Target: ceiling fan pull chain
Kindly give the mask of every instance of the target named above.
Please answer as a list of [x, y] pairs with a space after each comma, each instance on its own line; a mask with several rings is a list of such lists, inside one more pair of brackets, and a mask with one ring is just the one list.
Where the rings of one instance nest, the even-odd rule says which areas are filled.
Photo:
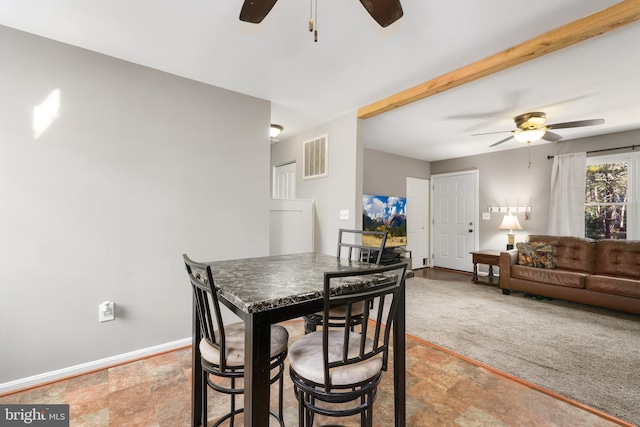
[[315, 3], [314, 19], [315, 23], [314, 34], [314, 42], [317, 42], [318, 40], [318, 31], [317, 27], [318, 17], [318, 10], [317, 12], [318, 6], [318, 0], [313, 0]]
[[318, 41], [317, 18], [317, 1], [319, 0], [310, 0], [310, 9], [309, 28], [309, 32], [313, 32], [314, 38], [314, 42]]

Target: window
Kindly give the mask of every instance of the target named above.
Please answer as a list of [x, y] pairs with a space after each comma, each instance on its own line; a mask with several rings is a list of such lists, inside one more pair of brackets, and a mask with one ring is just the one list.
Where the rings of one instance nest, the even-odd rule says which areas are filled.
[[635, 197], [634, 191], [640, 178], [637, 173], [637, 168], [632, 167], [637, 163], [640, 156], [634, 153], [619, 155], [591, 157], [587, 159], [585, 198], [585, 236], [594, 239], [638, 239], [640, 234], [638, 229], [637, 208], [637, 197]]

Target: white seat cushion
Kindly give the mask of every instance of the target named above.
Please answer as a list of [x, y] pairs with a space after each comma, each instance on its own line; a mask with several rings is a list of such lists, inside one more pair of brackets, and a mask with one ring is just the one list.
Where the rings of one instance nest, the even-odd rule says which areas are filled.
[[[244, 346], [245, 342], [245, 330], [243, 322], [234, 323], [225, 326], [226, 360], [227, 365], [231, 367], [239, 367], [244, 366], [245, 356]], [[286, 350], [288, 345], [288, 331], [283, 327], [279, 325], [271, 325], [271, 348], [270, 357], [272, 358]], [[199, 346], [202, 358], [215, 365], [220, 365], [220, 355], [218, 349], [213, 346], [203, 338], [200, 342]]]
[[[322, 342], [322, 332], [318, 331], [307, 334], [295, 341], [289, 350], [289, 357], [290, 365], [298, 375], [320, 384], [324, 384], [324, 376]], [[330, 381], [332, 385], [343, 386], [357, 383], [371, 378], [382, 370], [382, 353], [365, 361], [349, 365], [333, 368], [330, 373]], [[329, 335], [329, 362], [337, 361], [342, 359], [344, 330], [330, 330]], [[358, 355], [360, 340], [360, 334], [351, 332], [349, 339], [349, 356], [354, 357]], [[371, 340], [367, 339], [366, 347], [370, 349], [374, 345]]]

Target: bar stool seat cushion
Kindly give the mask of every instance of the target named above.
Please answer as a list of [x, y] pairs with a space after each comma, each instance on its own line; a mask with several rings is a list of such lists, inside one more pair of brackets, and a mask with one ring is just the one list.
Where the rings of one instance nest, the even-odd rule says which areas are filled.
[[[289, 348], [289, 359], [291, 367], [299, 376], [319, 384], [324, 384], [322, 336], [322, 332], [318, 331], [307, 334], [295, 341]], [[381, 371], [383, 362], [382, 353], [367, 360], [330, 369], [330, 383], [335, 386], [346, 386], [354, 384], [370, 379]], [[341, 360], [344, 344], [344, 330], [331, 330], [328, 335], [329, 339], [328, 353], [330, 362]], [[349, 336], [349, 357], [356, 357], [359, 351], [360, 341], [360, 334], [351, 332]], [[372, 348], [373, 342], [367, 338], [365, 347], [367, 352]]]
[[[346, 317], [346, 306], [339, 306], [329, 309], [329, 317]], [[352, 311], [351, 315], [353, 316], [362, 315], [364, 312], [364, 306], [365, 302], [363, 301], [352, 304]], [[315, 314], [322, 316], [324, 312], [319, 312]]]
[[[239, 322], [224, 326], [225, 334], [226, 351], [227, 355], [226, 362], [228, 367], [243, 367], [245, 362], [245, 331], [244, 322]], [[289, 336], [288, 331], [283, 327], [279, 325], [271, 325], [271, 346], [270, 355], [272, 358], [287, 350]], [[220, 365], [220, 354], [218, 349], [210, 344], [204, 337], [200, 342], [199, 346], [202, 358], [211, 363], [218, 366]]]

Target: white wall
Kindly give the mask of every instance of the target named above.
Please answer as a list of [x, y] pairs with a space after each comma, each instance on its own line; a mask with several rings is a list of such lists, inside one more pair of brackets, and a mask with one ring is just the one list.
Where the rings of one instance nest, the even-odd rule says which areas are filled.
[[[359, 122], [354, 112], [323, 125], [272, 145], [271, 150], [271, 167], [296, 161], [296, 184], [297, 198], [314, 200], [315, 210], [314, 244], [315, 251], [335, 256], [339, 228], [361, 228], [362, 224], [361, 212], [362, 208], [362, 144], [358, 137], [358, 128]], [[328, 135], [329, 170], [328, 177], [308, 180], [303, 180], [303, 171], [302, 146], [303, 142], [325, 134]], [[349, 210], [350, 214], [349, 220], [339, 220], [340, 210]]]
[[[191, 337], [190, 289], [180, 255], [185, 252], [198, 261], [267, 255], [269, 228], [269, 143], [270, 103], [195, 82], [0, 26], [0, 190], [0, 383]], [[55, 88], [60, 90], [60, 115], [38, 140], [33, 138], [32, 112]], [[105, 300], [116, 301], [116, 321], [98, 324], [98, 303]]]

